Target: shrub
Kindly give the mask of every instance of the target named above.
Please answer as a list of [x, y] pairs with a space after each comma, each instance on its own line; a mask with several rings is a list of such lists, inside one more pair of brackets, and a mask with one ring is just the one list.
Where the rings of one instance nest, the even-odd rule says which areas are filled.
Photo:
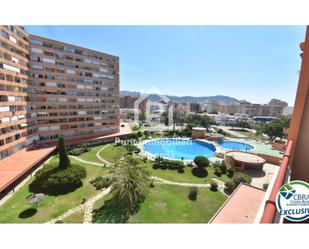
[[166, 169], [182, 171], [184, 167], [184, 165], [182, 161], [172, 160], [165, 159], [158, 157], [155, 160], [155, 164], [153, 166], [154, 169], [160, 168], [162, 169]]
[[188, 198], [192, 201], [195, 201], [197, 198], [198, 191], [197, 187], [190, 187]]
[[184, 169], [182, 168], [181, 168], [177, 170], [179, 174], [180, 173], [184, 173]]
[[223, 173], [220, 167], [215, 167], [214, 170], [214, 174], [219, 177], [223, 174]]
[[138, 131], [137, 134], [138, 137], [142, 137], [143, 136], [143, 132], [142, 131]]
[[145, 130], [144, 133], [145, 136], [148, 137], [150, 136], [150, 132], [147, 130]]
[[268, 183], [264, 183], [263, 185], [263, 189], [266, 190], [267, 190], [267, 189], [269, 185]]
[[78, 156], [82, 154], [90, 151], [90, 147], [89, 149], [86, 145], [82, 145], [80, 148], [76, 148], [69, 150], [68, 154], [75, 156]]
[[133, 152], [138, 154], [138, 153], [142, 152], [141, 151], [137, 146], [129, 144], [130, 145], [126, 145], [126, 148], [129, 154], [133, 154]]
[[91, 181], [91, 185], [92, 183], [96, 188], [97, 189], [108, 188], [112, 183], [112, 177], [108, 176], [99, 176], [97, 177]]
[[68, 167], [64, 169], [57, 167], [57, 164], [53, 163], [45, 166], [35, 174], [35, 178], [33, 182], [29, 186], [29, 191], [36, 193], [41, 192], [50, 195], [56, 195], [63, 194], [74, 191], [76, 189], [82, 186], [82, 179], [86, 177], [87, 173], [85, 168], [81, 166], [72, 164]]
[[150, 188], [154, 188], [155, 186], [154, 181], [155, 180], [151, 179], [150, 184]]
[[226, 174], [227, 170], [227, 167], [224, 161], [224, 159], [219, 165], [220, 170], [221, 168], [222, 174]]
[[227, 180], [225, 183], [225, 188], [226, 192], [231, 193], [235, 188], [235, 183], [231, 180]]
[[233, 167], [228, 167], [226, 171], [227, 172], [227, 176], [230, 178], [232, 178], [234, 174], [235, 170]]
[[194, 159], [194, 163], [199, 167], [200, 167], [204, 168], [209, 166], [209, 162], [208, 158], [207, 158], [203, 156], [196, 156]]
[[217, 183], [213, 181], [211, 184], [210, 189], [212, 191], [217, 191], [218, 187], [218, 184]]
[[232, 179], [236, 187], [242, 182], [249, 184], [251, 183], [252, 179], [251, 177], [245, 174], [240, 172], [236, 172], [235, 174], [234, 172], [234, 175]]
[[77, 156], [81, 155], [83, 153], [81, 149], [82, 148], [75, 148], [69, 151], [69, 153], [70, 155]]

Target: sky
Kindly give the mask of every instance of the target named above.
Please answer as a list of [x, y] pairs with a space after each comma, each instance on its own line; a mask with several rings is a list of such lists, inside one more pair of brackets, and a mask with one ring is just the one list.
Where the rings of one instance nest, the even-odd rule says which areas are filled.
[[180, 96], [203, 96], [224, 95], [247, 100], [254, 103], [266, 103], [272, 98], [279, 98], [293, 106], [297, 87], [301, 60], [299, 44], [305, 39], [305, 26], [25, 26], [29, 33], [38, 35], [115, 55], [120, 57], [120, 89], [134, 91], [148, 90], [154, 87], [164, 94]]

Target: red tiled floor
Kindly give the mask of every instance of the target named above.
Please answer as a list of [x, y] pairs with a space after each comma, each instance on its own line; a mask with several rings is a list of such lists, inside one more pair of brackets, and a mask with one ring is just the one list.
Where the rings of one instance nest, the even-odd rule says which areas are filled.
[[235, 223], [243, 224], [241, 223], [253, 223], [256, 215], [262, 202], [265, 195], [265, 191], [261, 189], [245, 184], [241, 184], [228, 199], [218, 211], [212, 218], [210, 223], [224, 224]]
[[50, 147], [48, 148], [38, 149], [26, 151], [28, 150], [24, 149], [17, 152], [10, 156], [0, 160], [0, 192], [16, 181], [20, 177], [28, 171], [39, 162], [55, 150], [56, 147]]

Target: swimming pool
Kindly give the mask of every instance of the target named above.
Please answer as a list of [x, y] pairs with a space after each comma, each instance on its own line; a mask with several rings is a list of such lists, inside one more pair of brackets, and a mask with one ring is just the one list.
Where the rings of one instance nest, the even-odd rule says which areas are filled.
[[143, 145], [145, 151], [150, 153], [156, 156], [160, 156], [160, 157], [180, 160], [184, 159], [185, 160], [193, 160], [196, 156], [201, 155], [207, 157], [212, 157], [216, 149], [214, 145], [204, 142], [200, 141], [196, 141], [181, 139], [160, 139], [158, 140], [153, 140], [148, 142]]
[[219, 145], [225, 149], [230, 150], [234, 150], [249, 151], [254, 149], [254, 146], [253, 146], [249, 144], [233, 141], [223, 140], [217, 142]]

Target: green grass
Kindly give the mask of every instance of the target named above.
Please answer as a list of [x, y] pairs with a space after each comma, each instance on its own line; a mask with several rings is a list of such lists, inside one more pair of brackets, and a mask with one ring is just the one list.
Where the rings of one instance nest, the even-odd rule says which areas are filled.
[[100, 156], [109, 162], [114, 163], [116, 162], [117, 158], [121, 157], [127, 154], [127, 149], [125, 147], [121, 146], [114, 146], [114, 144], [110, 144], [110, 146], [109, 146], [100, 153]]
[[64, 219], [63, 218], [63, 223], [77, 224], [81, 224], [83, 223], [84, 215], [84, 211], [81, 211], [74, 213]]
[[[247, 137], [258, 141], [262, 141], [262, 135], [257, 135], [253, 132], [248, 131], [250, 130], [233, 129], [232, 131], [234, 131]], [[264, 140], [266, 140], [265, 138]]]
[[[213, 192], [206, 188], [199, 188], [198, 196], [196, 201], [191, 201], [188, 199], [189, 187], [174, 186], [168, 185], [156, 185], [151, 191], [145, 202], [141, 204], [140, 208], [137, 213], [131, 216], [128, 222], [131, 223], [207, 223], [224, 202], [227, 198], [219, 192]], [[121, 210], [119, 210], [119, 206], [114, 206], [114, 207], [102, 209], [96, 220], [96, 223], [122, 223], [124, 222]], [[107, 204], [110, 197], [105, 198]]]
[[[84, 164], [77, 161], [71, 158], [71, 161], [77, 164], [81, 165], [85, 167], [87, 171], [87, 178], [83, 180], [83, 186], [79, 188], [73, 192], [63, 195], [57, 196], [46, 196], [38, 205], [37, 213], [29, 217], [25, 218], [19, 216], [28, 209], [34, 207], [34, 205], [30, 205], [25, 202], [25, 198], [31, 194], [28, 189], [28, 185], [32, 182], [30, 181], [26, 184], [18, 191], [6, 202], [0, 207], [0, 223], [43, 223], [48, 221], [61, 215], [71, 208], [72, 208], [80, 204], [84, 198], [88, 199], [97, 194], [99, 192], [88, 182], [99, 175], [105, 175], [108, 173], [108, 169], [88, 164]], [[58, 161], [57, 155], [51, 161]]]
[[[88, 147], [91, 149], [89, 152], [84, 153], [79, 156], [78, 157], [84, 160], [92, 162], [101, 163], [103, 162], [96, 157], [96, 153], [105, 146], [107, 145], [105, 144], [102, 145]], [[110, 144], [109, 146], [111, 146]], [[112, 145], [113, 147], [113, 144]]]
[[193, 175], [190, 167], [185, 167], [184, 169], [184, 173], [180, 173], [176, 170], [162, 169], [152, 169], [152, 162], [147, 162], [148, 166], [151, 167], [152, 171], [152, 175], [155, 176], [159, 177], [163, 179], [177, 182], [194, 183], [210, 183], [212, 182], [212, 178], [216, 178], [220, 180], [225, 181], [230, 178], [225, 175], [221, 175], [221, 177], [216, 176], [214, 173], [214, 167], [210, 166], [206, 168], [208, 173], [209, 174], [205, 177], [200, 177], [202, 178]]

